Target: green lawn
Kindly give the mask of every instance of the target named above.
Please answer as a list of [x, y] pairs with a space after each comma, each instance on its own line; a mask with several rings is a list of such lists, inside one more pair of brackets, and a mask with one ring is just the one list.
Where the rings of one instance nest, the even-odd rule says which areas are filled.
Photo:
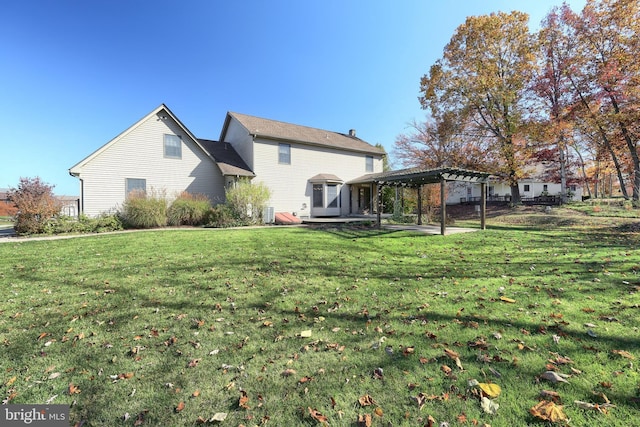
[[[0, 391], [9, 402], [69, 404], [72, 422], [90, 426], [162, 426], [227, 425], [316, 426], [325, 422], [333, 426], [354, 426], [368, 414], [374, 426], [418, 426], [434, 424], [503, 426], [546, 425], [529, 412], [539, 402], [542, 389], [559, 394], [553, 398], [573, 425], [629, 426], [637, 422], [640, 397], [638, 362], [640, 355], [640, 235], [614, 223], [566, 223], [548, 219], [525, 222], [492, 219], [486, 231], [442, 237], [351, 228], [270, 228], [235, 230], [149, 231], [50, 241], [0, 243], [0, 340]], [[475, 381], [500, 385], [501, 393], [490, 400], [499, 406], [495, 414], [484, 413]], [[540, 377], [546, 370], [569, 375], [565, 383], [551, 383]], [[581, 408], [577, 401], [614, 407]], [[227, 413], [224, 422], [210, 421], [218, 413]]]

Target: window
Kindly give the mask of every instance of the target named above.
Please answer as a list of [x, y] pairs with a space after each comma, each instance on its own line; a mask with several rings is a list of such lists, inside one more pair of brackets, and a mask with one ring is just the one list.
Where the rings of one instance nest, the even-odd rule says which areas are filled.
[[524, 184], [524, 190], [525, 192], [529, 192], [530, 190], [530, 185], [528, 184]]
[[548, 186], [549, 185], [545, 184], [543, 186], [543, 191], [546, 192], [548, 191]]
[[327, 200], [328, 202], [327, 207], [330, 208], [334, 208], [338, 207], [338, 186], [334, 184], [328, 184], [327, 187]]
[[324, 185], [322, 184], [314, 184], [313, 187], [313, 207], [316, 208], [320, 208], [324, 207], [324, 194], [323, 189]]
[[291, 164], [291, 148], [290, 144], [286, 144], [280, 143], [282, 144], [279, 144], [278, 154], [279, 154], [278, 160], [279, 164]]
[[365, 171], [368, 172], [372, 172], [374, 171], [373, 162], [373, 156], [366, 156]]
[[126, 195], [128, 195], [133, 191], [137, 191], [146, 192], [146, 180], [144, 179], [132, 178], [127, 178], [126, 181]]
[[181, 137], [176, 135], [164, 134], [164, 157], [168, 158], [172, 158], [181, 159]]

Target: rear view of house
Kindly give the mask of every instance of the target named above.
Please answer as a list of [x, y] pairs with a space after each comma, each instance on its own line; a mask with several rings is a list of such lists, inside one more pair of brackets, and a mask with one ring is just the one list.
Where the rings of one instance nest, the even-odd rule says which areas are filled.
[[245, 178], [264, 183], [270, 190], [272, 197], [268, 204], [277, 212], [287, 212], [300, 217], [338, 216], [365, 211], [373, 205], [373, 191], [369, 188], [351, 188], [346, 182], [363, 174], [383, 171], [384, 150], [359, 139], [353, 130], [344, 134], [234, 113], [227, 113], [219, 141], [196, 138], [166, 105], [162, 104], [112, 140], [69, 169], [69, 173], [80, 180], [80, 209], [83, 214], [93, 216], [118, 210], [130, 192], [136, 190], [163, 195], [170, 200], [182, 191], [206, 195], [213, 204], [224, 203], [225, 190], [238, 179]]

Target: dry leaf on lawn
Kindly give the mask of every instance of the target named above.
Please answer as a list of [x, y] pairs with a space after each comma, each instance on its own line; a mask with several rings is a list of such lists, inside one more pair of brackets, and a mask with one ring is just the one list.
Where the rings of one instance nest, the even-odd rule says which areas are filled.
[[635, 358], [632, 354], [627, 351], [623, 350], [612, 350], [612, 353], [631, 360], [634, 360]]
[[564, 413], [561, 405], [557, 405], [553, 402], [543, 400], [536, 405], [530, 409], [530, 413], [535, 417], [539, 418], [546, 421], [557, 422], [561, 421], [565, 421], [568, 419]]
[[372, 418], [370, 414], [360, 414], [358, 415], [357, 426], [360, 427], [371, 427], [372, 423]]
[[482, 397], [481, 400], [481, 407], [484, 411], [484, 412], [489, 414], [494, 415], [496, 414], [499, 407], [499, 405], [486, 397]]
[[238, 406], [245, 409], [250, 409], [250, 407], [248, 405], [249, 398], [246, 392], [247, 391], [242, 390], [241, 393], [241, 397], [240, 395]]
[[544, 379], [553, 383], [563, 382], [564, 383], [568, 383], [568, 381], [563, 377], [567, 376], [563, 374], [559, 374], [553, 371], [547, 371], [540, 375], [540, 379]]
[[574, 404], [580, 408], [583, 409], [591, 410], [595, 410], [601, 413], [606, 414], [608, 413], [608, 408], [617, 407], [614, 405], [609, 403], [599, 404], [594, 404], [586, 402], [580, 401], [574, 401]]
[[310, 413], [311, 417], [318, 421], [322, 423], [326, 423], [329, 419], [318, 411], [309, 407], [308, 406], [309, 415]]
[[495, 398], [499, 396], [501, 392], [501, 389], [499, 385], [492, 383], [479, 383], [478, 386], [488, 398]]
[[369, 395], [363, 395], [365, 396], [361, 396], [358, 400], [359, 404], [364, 407], [365, 406], [375, 405], [376, 403], [374, 399]]

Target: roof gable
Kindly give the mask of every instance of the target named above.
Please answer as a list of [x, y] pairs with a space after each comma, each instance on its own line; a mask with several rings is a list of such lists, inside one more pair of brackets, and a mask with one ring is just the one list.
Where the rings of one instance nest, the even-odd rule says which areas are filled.
[[165, 104], [162, 104], [131, 126], [111, 140], [102, 146], [69, 169], [69, 173], [73, 176], [78, 176], [81, 172], [82, 166], [94, 159], [106, 150], [111, 146], [119, 141], [152, 117], [157, 116], [163, 119], [171, 118], [196, 145], [212, 160], [214, 160], [210, 153], [201, 146], [199, 141], [191, 132], [171, 111]]
[[278, 121], [232, 112], [228, 112], [221, 134], [220, 140], [224, 141], [229, 123], [231, 117], [237, 120], [247, 131], [251, 136], [267, 139], [292, 142], [325, 147], [343, 150], [367, 153], [378, 155], [382, 155], [386, 154], [383, 149], [376, 147], [357, 137], [356, 136]]

